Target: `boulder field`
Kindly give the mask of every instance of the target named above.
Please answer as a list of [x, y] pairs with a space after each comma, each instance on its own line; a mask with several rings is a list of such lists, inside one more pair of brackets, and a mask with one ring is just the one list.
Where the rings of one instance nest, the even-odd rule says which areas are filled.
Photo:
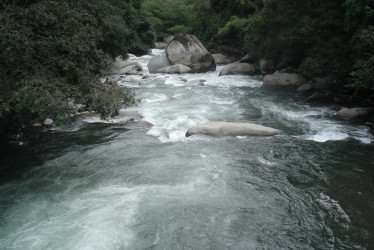
[[125, 60], [120, 56], [119, 56], [115, 58], [114, 62], [111, 63], [106, 67], [99, 72], [103, 75], [121, 75], [126, 74], [130, 72], [135, 72], [142, 71], [142, 67], [141, 66], [138, 62], [130, 60]]
[[[215, 61], [213, 57], [210, 53], [199, 40], [196, 36], [190, 35], [182, 35], [174, 37], [170, 37], [171, 41], [167, 44], [166, 51], [166, 56], [159, 56], [152, 60], [147, 65], [150, 73], [187, 73], [187, 67], [191, 69], [190, 73], [202, 73], [210, 71], [215, 71], [216, 67]], [[161, 72], [158, 70], [168, 67], [180, 64], [186, 67], [179, 66], [171, 68], [173, 70], [164, 70]]]

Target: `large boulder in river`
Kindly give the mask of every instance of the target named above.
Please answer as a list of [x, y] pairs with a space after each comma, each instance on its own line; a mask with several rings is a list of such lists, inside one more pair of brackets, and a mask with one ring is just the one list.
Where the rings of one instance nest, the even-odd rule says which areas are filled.
[[169, 66], [161, 69], [157, 71], [158, 73], [175, 74], [179, 74], [190, 73], [192, 71], [191, 68], [188, 67], [180, 64], [176, 64], [176, 65]]
[[169, 60], [166, 55], [158, 55], [160, 56], [155, 56], [151, 58], [147, 66], [150, 73], [157, 73], [160, 69], [171, 66], [171, 64]]
[[373, 108], [352, 108], [350, 109], [346, 108], [342, 108], [337, 114], [339, 117], [347, 119], [355, 119], [366, 116], [370, 114], [374, 111]]
[[129, 60], [122, 60], [124, 59], [120, 56], [117, 56], [114, 61], [105, 68], [100, 71], [102, 75], [118, 75], [125, 74], [129, 72], [134, 70], [137, 71], [142, 71], [142, 67], [141, 66], [138, 62]]
[[266, 75], [263, 80], [263, 86], [281, 86], [298, 87], [306, 83], [305, 79], [302, 75], [293, 73], [281, 73], [275, 72], [277, 73]]
[[282, 131], [273, 128], [267, 127], [260, 125], [248, 123], [230, 122], [209, 122], [204, 124], [196, 126], [191, 128], [187, 131], [186, 136], [187, 137], [198, 134], [213, 136], [217, 137], [224, 136], [270, 136], [284, 134]]
[[219, 75], [219, 76], [228, 75], [234, 75], [238, 74], [245, 75], [254, 75], [258, 73], [255, 66], [249, 63], [233, 63], [225, 66], [221, 71]]
[[215, 71], [216, 67], [215, 61], [213, 57], [209, 52], [203, 45], [196, 36], [190, 35], [185, 35], [181, 36], [176, 36], [168, 45], [166, 49], [167, 58], [168, 57], [172, 64], [181, 64], [191, 68], [193, 73], [203, 73], [209, 71]]

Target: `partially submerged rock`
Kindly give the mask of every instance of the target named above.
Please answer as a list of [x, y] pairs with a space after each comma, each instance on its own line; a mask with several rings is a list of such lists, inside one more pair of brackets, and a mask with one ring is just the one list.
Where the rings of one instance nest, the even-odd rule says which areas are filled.
[[172, 40], [171, 40], [166, 49], [166, 53], [168, 58], [172, 64], [181, 64], [191, 68], [193, 73], [203, 73], [209, 71], [215, 71], [216, 67], [215, 61], [213, 57], [209, 52], [203, 45], [196, 36], [190, 35], [184, 35], [182, 36], [177, 36]]
[[342, 118], [349, 119], [355, 119], [366, 116], [372, 113], [373, 113], [374, 109], [372, 108], [366, 108], [356, 107], [358, 108], [354, 108], [348, 109], [349, 108], [344, 108], [339, 111], [338, 111], [337, 115]]
[[175, 74], [181, 74], [188, 73], [192, 72], [192, 69], [186, 66], [179, 64], [175, 64], [177, 65], [174, 65], [160, 69], [159, 71], [158, 69], [158, 73]]
[[306, 83], [305, 79], [302, 75], [293, 73], [279, 73], [277, 72], [273, 74], [269, 74], [265, 76], [263, 82], [263, 86], [281, 86], [298, 87]]
[[161, 56], [156, 56], [151, 58], [147, 66], [150, 73], [158, 73], [159, 70], [163, 68], [171, 66], [171, 62], [170, 61], [167, 57], [166, 55], [159, 55]]
[[221, 71], [219, 75], [219, 76], [228, 75], [234, 75], [238, 74], [245, 75], [254, 75], [258, 73], [258, 72], [255, 67], [255, 66], [249, 63], [233, 63], [225, 66]]
[[125, 74], [129, 72], [134, 70], [137, 71], [142, 71], [142, 67], [141, 66], [138, 62], [129, 60], [122, 60], [124, 59], [120, 56], [117, 56], [114, 61], [105, 68], [100, 71], [102, 75], [113, 75], [117, 74], [118, 75]]
[[194, 135], [199, 134], [218, 137], [223, 136], [272, 136], [276, 135], [285, 134], [281, 131], [273, 128], [267, 127], [260, 125], [248, 123], [230, 122], [209, 122], [204, 124], [192, 127], [187, 131], [186, 136], [187, 137]]

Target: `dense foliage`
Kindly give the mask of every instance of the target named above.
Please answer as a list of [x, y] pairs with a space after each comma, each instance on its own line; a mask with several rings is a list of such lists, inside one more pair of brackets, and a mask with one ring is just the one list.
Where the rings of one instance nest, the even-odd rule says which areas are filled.
[[236, 47], [258, 58], [269, 59], [280, 67], [291, 66], [297, 68], [309, 77], [322, 76], [330, 76], [340, 79], [343, 87], [352, 87], [357, 90], [373, 88], [374, 62], [374, 1], [366, 0], [307, 0], [303, 1], [283, 0], [212, 0], [208, 1], [186, 0], [165, 1], [157, 0], [144, 0], [143, 7], [157, 29], [159, 37], [171, 34], [190, 32], [195, 34], [211, 49], [220, 45]]
[[100, 0], [30, 0], [26, 1], [10, 0], [0, 2], [0, 127], [8, 130], [17, 129], [35, 120], [39, 121], [49, 116], [58, 122], [66, 121], [72, 113], [72, 102], [86, 104], [89, 109], [98, 112], [104, 117], [116, 113], [120, 104], [127, 96], [127, 90], [119, 87], [101, 83], [98, 78], [99, 69], [114, 57], [120, 55], [125, 56], [127, 52], [138, 53], [146, 51], [154, 43], [154, 35], [148, 21], [140, 9], [140, 1]]

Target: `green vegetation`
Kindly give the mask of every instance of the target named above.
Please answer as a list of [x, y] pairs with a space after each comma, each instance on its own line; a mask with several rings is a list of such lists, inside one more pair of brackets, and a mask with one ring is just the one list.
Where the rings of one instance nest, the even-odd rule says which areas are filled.
[[4, 0], [0, 4], [0, 127], [9, 133], [34, 121], [39, 121], [49, 117], [60, 123], [67, 121], [74, 112], [68, 102], [83, 103], [91, 110], [100, 113], [102, 117], [113, 115], [118, 111], [121, 102], [125, 102], [129, 94], [127, 89], [100, 83], [98, 76], [99, 70], [114, 57], [120, 55], [125, 56], [127, 52], [138, 53], [144, 52], [154, 44], [154, 34], [147, 19], [140, 9], [141, 1], [99, 0], [30, 0], [26, 1], [10, 0]]
[[367, 0], [326, 0], [307, 0], [303, 1], [283, 0], [212, 0], [208, 1], [186, 0], [163, 1], [159, 0], [144, 0], [143, 8], [157, 31], [159, 39], [169, 34], [191, 32], [198, 36], [206, 46], [210, 49], [223, 45], [237, 48], [258, 58], [264, 58], [270, 60], [280, 68], [286, 66], [293, 66], [309, 77], [326, 76], [337, 78], [342, 84], [342, 88], [346, 87], [358, 90], [373, 90], [374, 60], [374, 2]]
[[155, 38], [159, 40], [168, 35], [174, 34], [193, 33], [210, 49], [223, 46], [238, 49], [259, 59], [263, 58], [271, 61], [280, 68], [284, 66], [292, 66], [311, 78], [317, 76], [330, 76], [340, 80], [342, 87], [357, 92], [372, 93], [374, 77], [374, 2], [369, 0], [307, 0], [303, 1], [283, 0], [83, 0], [79, 1], [67, 0], [4, 0], [0, 4], [0, 128], [11, 130], [48, 117], [60, 123], [68, 120], [73, 112], [70, 102], [83, 103], [91, 110], [98, 112], [104, 117], [116, 114], [121, 102], [129, 99], [127, 90], [119, 87], [101, 83], [98, 79], [98, 71], [114, 57], [120, 55], [125, 56], [127, 52], [142, 53], [152, 46]]

